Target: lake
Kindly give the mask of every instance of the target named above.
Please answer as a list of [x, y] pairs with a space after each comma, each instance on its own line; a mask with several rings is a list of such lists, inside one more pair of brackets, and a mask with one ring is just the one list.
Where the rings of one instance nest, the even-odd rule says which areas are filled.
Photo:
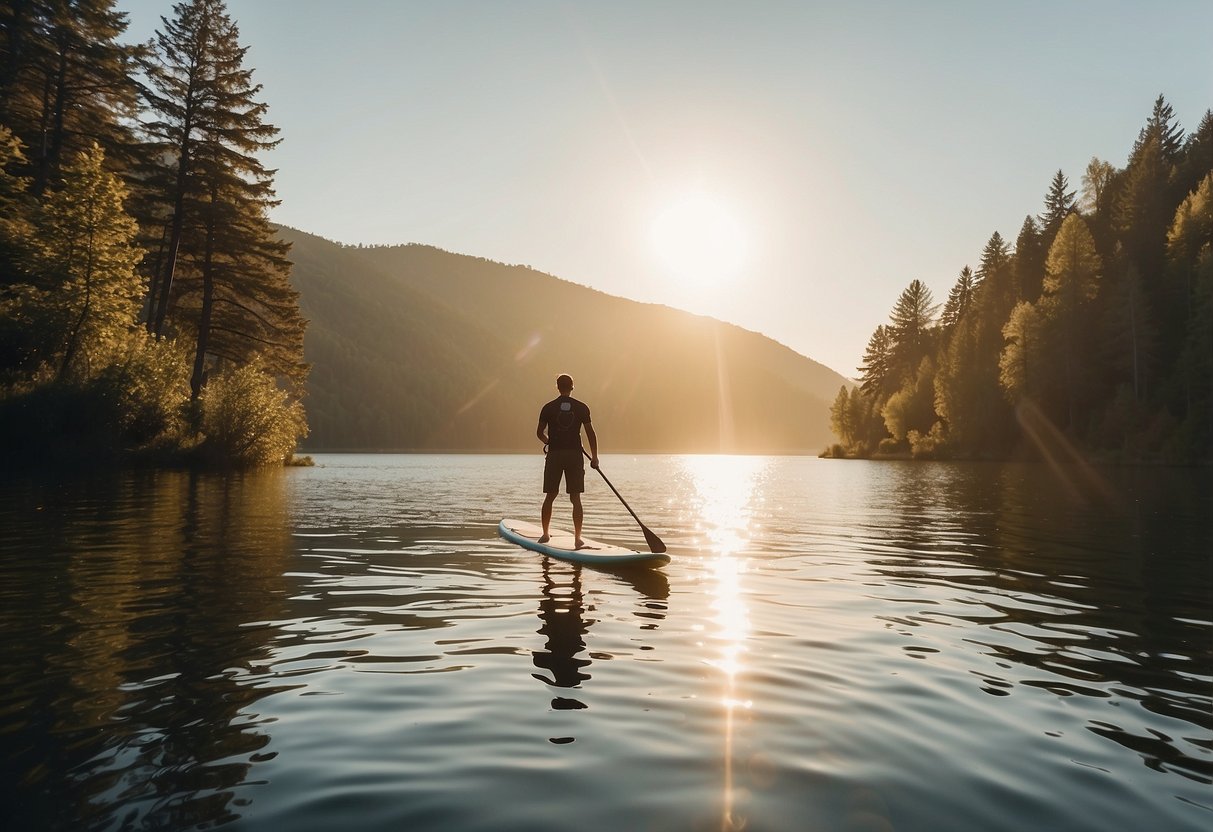
[[[494, 528], [501, 517], [537, 518], [541, 456], [316, 455], [316, 467], [228, 477], [147, 471], [53, 480], [0, 481], [1, 764], [4, 829], [479, 830], [1209, 830], [1213, 821], [1213, 475], [1209, 470], [839, 461], [803, 457], [603, 456], [604, 472], [674, 556], [661, 570], [607, 572], [546, 558], [500, 541]], [[644, 546], [638, 527], [598, 476], [587, 470], [586, 533], [613, 543]], [[555, 524], [569, 526], [568, 501], [557, 501]]]

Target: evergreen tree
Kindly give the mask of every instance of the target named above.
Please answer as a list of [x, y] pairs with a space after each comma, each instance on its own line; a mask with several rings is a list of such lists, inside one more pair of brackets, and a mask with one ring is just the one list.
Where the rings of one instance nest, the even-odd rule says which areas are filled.
[[1172, 281], [1183, 298], [1183, 330], [1187, 334], [1182, 345], [1177, 370], [1185, 394], [1183, 403], [1185, 416], [1207, 405], [1209, 355], [1205, 352], [1201, 333], [1209, 329], [1206, 281], [1209, 263], [1213, 256], [1213, 173], [1210, 173], [1178, 208], [1167, 238], [1167, 249]]
[[1000, 357], [1000, 383], [1008, 398], [1013, 404], [1025, 399], [1040, 399], [1043, 387], [1042, 377], [1045, 373], [1045, 351], [1041, 335], [1042, 320], [1034, 304], [1022, 300], [1016, 306], [1003, 330], [1005, 345]]
[[1015, 298], [1034, 303], [1039, 297], [1044, 277], [1044, 267], [1045, 253], [1038, 227], [1034, 218], [1030, 214], [1025, 219], [1016, 240], [1012, 267]]
[[885, 397], [890, 390], [892, 371], [892, 354], [893, 344], [890, 328], [881, 323], [876, 329], [870, 338], [863, 357], [863, 365], [857, 368], [861, 382], [861, 390], [866, 394]]
[[950, 291], [940, 319], [941, 326], [946, 330], [952, 330], [958, 321], [969, 309], [972, 303], [974, 291], [974, 274], [967, 264], [961, 271], [957, 280]]
[[1149, 119], [1140, 132], [1130, 157], [1132, 163], [1150, 141], [1157, 141], [1163, 161], [1169, 166], [1177, 163], [1184, 144], [1184, 132], [1177, 124], [1173, 109], [1165, 99], [1165, 95], [1160, 94], [1155, 101]]
[[981, 255], [977, 272], [982, 304], [988, 316], [997, 319], [999, 327], [1017, 298], [1013, 273], [1011, 268], [1012, 260], [1009, 247], [999, 232], [995, 231], [987, 242]]
[[1068, 180], [1060, 168], [1054, 175], [1045, 198], [1044, 212], [1038, 217], [1044, 247], [1048, 249], [1065, 219], [1075, 208], [1075, 192], [1070, 190]]
[[[1174, 217], [1175, 207], [1169, 196], [1170, 167], [1164, 162], [1159, 136], [1149, 133], [1126, 172], [1125, 183], [1117, 209], [1116, 219], [1118, 236], [1122, 242], [1124, 255], [1141, 277], [1146, 299], [1161, 321], [1172, 321], [1182, 316], [1183, 299], [1167, 279], [1166, 246], [1166, 232]], [[1183, 337], [1175, 327], [1160, 327], [1157, 360], [1162, 367], [1173, 366]]]
[[1147, 397], [1152, 361], [1156, 353], [1156, 337], [1154, 331], [1154, 318], [1144, 291], [1140, 272], [1126, 257], [1114, 257], [1106, 270], [1104, 281], [1107, 291], [1101, 292], [1104, 339], [1105, 346], [1102, 358], [1107, 373], [1106, 390], [1122, 388], [1133, 396], [1134, 402], [1143, 402]]
[[1115, 240], [1113, 210], [1117, 188], [1120, 181], [1119, 173], [1113, 165], [1096, 157], [1092, 157], [1083, 176], [1082, 187], [1081, 207], [1102, 257], [1107, 257], [1113, 253]]
[[1046, 265], [1046, 277], [1040, 302], [1050, 347], [1058, 353], [1059, 372], [1055, 387], [1066, 404], [1067, 422], [1072, 431], [1076, 426], [1079, 406], [1086, 388], [1087, 358], [1090, 353], [1087, 335], [1091, 329], [1086, 313], [1089, 302], [1097, 295], [1101, 266], [1093, 239], [1085, 222], [1080, 215], [1073, 214], [1064, 221], [1050, 250]]
[[891, 344], [889, 368], [895, 384], [901, 386], [907, 380], [912, 380], [923, 358], [928, 357], [932, 351], [931, 329], [938, 306], [934, 303], [930, 290], [922, 281], [914, 279], [900, 295], [890, 315], [889, 333]]
[[0, 19], [4, 23], [5, 37], [0, 38], [0, 122], [9, 125], [27, 147], [32, 194], [39, 195], [57, 182], [63, 162], [98, 142], [113, 165], [122, 168], [130, 164], [133, 142], [128, 125], [137, 107], [137, 89], [132, 72], [139, 48], [118, 42], [127, 27], [127, 13], [115, 11], [113, 0], [43, 0], [39, 2], [10, 2], [0, 5]]
[[1179, 191], [1186, 194], [1192, 192], [1207, 175], [1213, 171], [1213, 110], [1207, 110], [1197, 129], [1189, 135], [1184, 145], [1177, 183]]
[[[1213, 246], [1213, 171], [1183, 200], [1177, 210], [1167, 235], [1167, 256], [1172, 268], [1187, 274], [1195, 267], [1204, 249]], [[1190, 291], [1190, 282], [1185, 289]]]
[[[160, 275], [155, 282], [150, 323], [154, 332], [163, 333], [170, 309], [178, 331], [190, 333], [196, 344], [192, 388], [195, 399], [200, 395], [210, 362], [221, 359], [243, 364], [260, 354], [267, 370], [301, 384], [307, 368], [302, 363], [303, 320], [288, 275], [287, 247], [274, 234], [265, 212], [275, 203], [271, 176], [255, 155], [278, 144], [276, 128], [264, 121], [266, 105], [256, 100], [262, 88], [252, 82], [252, 70], [242, 66], [247, 49], [239, 44], [239, 32], [221, 0], [191, 0], [173, 7], [176, 15], [157, 36], [158, 65], [149, 72], [154, 90], [148, 98], [158, 118], [146, 126], [162, 159], [171, 159], [171, 165], [152, 171], [152, 177], [168, 186], [169, 235]], [[179, 269], [185, 285], [173, 285]]]

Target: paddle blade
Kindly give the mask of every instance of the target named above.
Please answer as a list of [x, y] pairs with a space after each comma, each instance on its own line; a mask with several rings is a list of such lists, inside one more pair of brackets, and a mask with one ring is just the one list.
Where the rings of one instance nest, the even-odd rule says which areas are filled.
[[666, 552], [667, 548], [663, 541], [649, 529], [645, 525], [640, 525], [651, 552], [659, 554]]

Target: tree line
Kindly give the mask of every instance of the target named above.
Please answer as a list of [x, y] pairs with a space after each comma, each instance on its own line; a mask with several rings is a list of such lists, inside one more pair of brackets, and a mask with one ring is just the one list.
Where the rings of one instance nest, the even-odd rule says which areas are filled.
[[857, 388], [841, 387], [831, 407], [831, 426], [839, 442], [825, 452], [832, 456], [910, 455], [921, 458], [1042, 458], [1069, 461], [1082, 456], [1122, 461], [1213, 462], [1213, 111], [1207, 111], [1196, 130], [1186, 136], [1166, 98], [1159, 95], [1122, 168], [1092, 157], [1076, 190], [1060, 169], [1047, 188], [1041, 213], [1026, 216], [1013, 245], [995, 231], [982, 250], [977, 268], [963, 267], [941, 308], [923, 282], [914, 279], [896, 300], [887, 323], [876, 327], [865, 350]]
[[259, 158], [279, 142], [236, 27], [222, 0], [182, 0], [149, 42], [138, 44], [121, 41], [129, 20], [110, 0], [4, 0], [0, 5], [0, 432], [9, 458], [198, 460], [240, 466], [287, 460], [307, 430], [301, 399], [308, 369], [303, 360], [304, 321], [291, 283], [289, 251], [269, 223], [267, 211], [276, 204], [272, 175]]

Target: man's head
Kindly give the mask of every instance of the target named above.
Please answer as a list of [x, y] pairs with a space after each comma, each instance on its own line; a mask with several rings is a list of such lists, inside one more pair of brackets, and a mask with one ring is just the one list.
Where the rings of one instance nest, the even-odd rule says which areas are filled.
[[560, 374], [555, 381], [559, 392], [563, 395], [568, 395], [572, 390], [574, 386], [572, 378], [567, 374]]

